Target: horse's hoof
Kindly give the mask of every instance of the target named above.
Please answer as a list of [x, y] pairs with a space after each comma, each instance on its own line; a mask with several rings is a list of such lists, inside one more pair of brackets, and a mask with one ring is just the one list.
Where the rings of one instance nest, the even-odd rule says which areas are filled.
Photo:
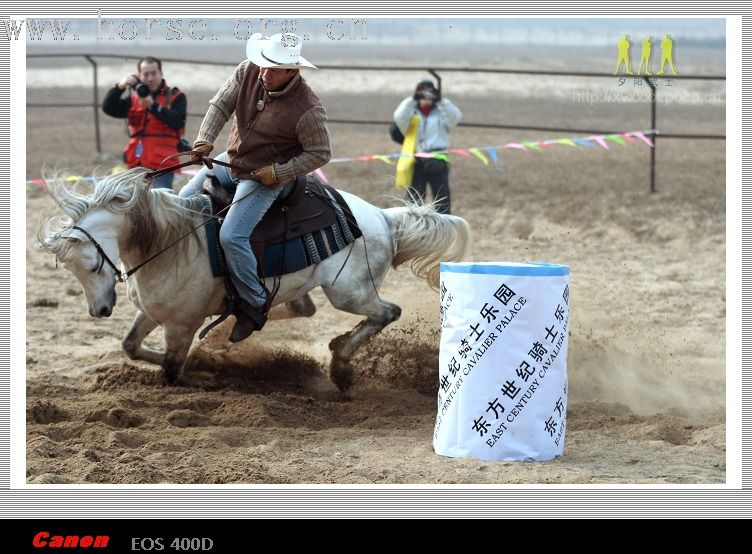
[[166, 367], [164, 367], [162, 372], [164, 381], [166, 385], [170, 386], [174, 386], [178, 383], [179, 377], [179, 372], [177, 369]]
[[[330, 341], [329, 346], [330, 351], [334, 352], [338, 352], [344, 348], [346, 341], [350, 339], [350, 335], [351, 334], [347, 333], [336, 337]], [[333, 367], [335, 362], [332, 362]]]
[[351, 365], [346, 362], [340, 362], [333, 360], [330, 369], [330, 379], [342, 393], [346, 393], [353, 385], [353, 370]]

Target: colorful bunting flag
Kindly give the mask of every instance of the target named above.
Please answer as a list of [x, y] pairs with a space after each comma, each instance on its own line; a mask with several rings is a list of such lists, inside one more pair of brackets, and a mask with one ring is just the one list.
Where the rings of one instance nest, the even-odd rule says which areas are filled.
[[596, 142], [605, 149], [609, 151], [609, 147], [608, 145], [605, 141], [603, 135], [598, 136], [594, 135], [587, 138], [590, 140], [592, 140]]
[[654, 148], [654, 144], [647, 138], [643, 132], [632, 132], [631, 135], [636, 137], [644, 142], [649, 146]]
[[476, 157], [481, 160], [481, 162], [485, 165], [489, 165], [489, 161], [486, 155], [478, 148], [473, 147], [475, 148], [469, 148], [468, 151], [470, 153]]
[[622, 145], [626, 145], [626, 143], [624, 139], [618, 134], [609, 134], [611, 135], [607, 135], [603, 138], [610, 140], [618, 144]]
[[583, 146], [588, 147], [594, 148], [595, 146], [592, 142], [586, 139], [578, 138], [572, 139], [576, 144], [579, 144]]
[[495, 167], [498, 170], [496, 171], [500, 170], [500, 166], [497, 151], [495, 147], [487, 147], [486, 150], [487, 151], [489, 156], [493, 162]]
[[321, 168], [316, 168], [313, 173], [314, 173], [323, 183], [328, 184], [329, 182], [326, 176]]
[[[367, 161], [378, 160], [393, 166], [393, 159], [397, 158], [395, 184], [400, 188], [408, 188], [411, 184], [415, 158], [431, 158], [449, 161], [449, 154], [470, 158], [475, 157], [485, 165], [489, 165], [489, 158], [497, 170], [502, 169], [497, 148], [541, 151], [558, 144], [571, 147], [582, 146], [595, 149], [595, 143], [609, 151], [608, 141], [624, 146], [628, 143], [635, 143], [637, 138], [652, 148], [654, 144], [647, 135], [658, 135], [658, 130], [637, 131], [582, 137], [507, 143], [502, 146], [474, 147], [466, 149], [454, 148], [446, 151], [428, 152], [415, 152], [418, 117], [414, 116], [410, 123], [403, 144], [402, 152], [390, 154], [376, 154], [330, 159], [329, 164], [357, 161]], [[65, 181], [96, 181], [95, 177], [73, 175], [65, 177]], [[46, 183], [41, 179], [26, 180], [26, 185], [33, 185], [44, 188]], [[313, 171], [325, 184], [329, 180], [321, 169]], [[122, 163], [112, 169], [111, 173], [115, 174], [127, 169]], [[194, 175], [199, 171], [196, 169], [182, 169], [183, 174]]]
[[572, 147], [576, 147], [577, 146], [575, 142], [571, 139], [563, 138], [564, 139], [559, 139], [555, 141], [558, 144], [562, 144], [567, 145]]

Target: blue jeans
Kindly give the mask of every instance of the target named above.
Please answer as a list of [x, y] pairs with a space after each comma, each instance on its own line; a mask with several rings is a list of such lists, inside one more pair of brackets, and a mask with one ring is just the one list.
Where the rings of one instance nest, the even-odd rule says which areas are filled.
[[253, 231], [282, 190], [282, 186], [278, 185], [272, 189], [252, 180], [240, 180], [237, 186], [235, 200], [241, 199], [230, 207], [220, 231], [220, 243], [224, 251], [233, 282], [241, 299], [253, 307], [260, 308], [264, 305], [266, 294], [257, 275], [257, 262], [250, 245], [249, 240]]
[[[210, 170], [204, 165], [201, 170], [180, 190], [179, 195], [181, 197], [186, 198], [200, 193], [207, 174]], [[232, 178], [229, 173], [228, 169], [215, 163], [213, 172], [223, 183], [228, 185], [232, 182]], [[228, 157], [227, 152], [224, 152], [214, 158], [220, 161], [228, 162]]]
[[202, 187], [209, 169], [204, 166], [198, 173], [191, 178], [188, 183], [181, 188], [178, 194], [183, 198], [187, 198], [201, 193]]
[[162, 188], [172, 190], [172, 185], [175, 173], [168, 173], [160, 176], [154, 179], [152, 186], [152, 188]]

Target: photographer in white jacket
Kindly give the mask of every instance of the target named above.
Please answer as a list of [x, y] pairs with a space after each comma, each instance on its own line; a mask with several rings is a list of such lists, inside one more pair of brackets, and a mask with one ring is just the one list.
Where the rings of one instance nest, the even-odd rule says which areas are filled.
[[[462, 116], [461, 111], [448, 99], [442, 98], [440, 92], [431, 81], [422, 81], [417, 84], [414, 95], [404, 99], [394, 112], [394, 120], [401, 132], [405, 134], [413, 115], [418, 113], [419, 119], [416, 152], [428, 153], [438, 151], [446, 151], [449, 147], [449, 131], [457, 125]], [[409, 193], [411, 197], [425, 199], [427, 185], [430, 184], [432, 193], [438, 212], [450, 214], [449, 165], [446, 160], [432, 157], [416, 157], [412, 183]]]

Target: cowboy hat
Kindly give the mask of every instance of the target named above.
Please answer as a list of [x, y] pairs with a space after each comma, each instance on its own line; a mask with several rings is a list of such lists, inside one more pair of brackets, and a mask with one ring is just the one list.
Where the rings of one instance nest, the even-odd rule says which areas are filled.
[[263, 39], [262, 33], [254, 33], [248, 40], [246, 48], [246, 57], [256, 65], [263, 68], [276, 68], [295, 69], [303, 67], [317, 68], [300, 55], [302, 44], [302, 39], [296, 35], [290, 33], [273, 35], [268, 39]]

